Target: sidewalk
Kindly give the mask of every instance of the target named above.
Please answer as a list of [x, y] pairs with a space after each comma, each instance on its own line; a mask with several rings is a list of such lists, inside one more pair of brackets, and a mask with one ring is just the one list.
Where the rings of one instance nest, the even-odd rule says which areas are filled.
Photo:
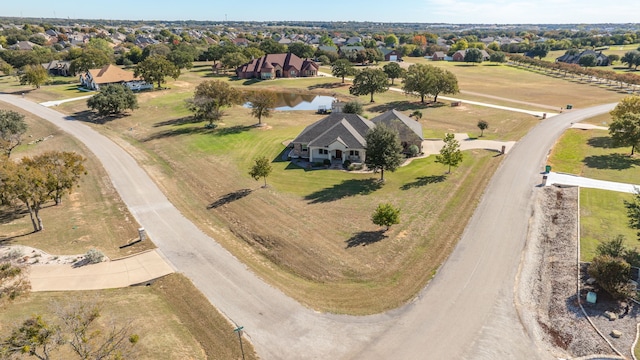
[[[455, 133], [454, 136], [456, 140], [460, 143], [460, 149], [462, 150], [483, 149], [501, 152], [503, 146], [505, 146], [505, 154], [509, 152], [516, 142], [512, 141], [481, 140], [477, 138], [473, 139], [469, 138], [468, 134], [464, 133]], [[433, 154], [438, 154], [440, 150], [444, 145], [443, 139], [427, 139], [422, 142], [423, 148], [423, 153], [427, 156]]]
[[46, 107], [48, 107], [57, 106], [63, 103], [81, 100], [87, 99], [91, 97], [96, 94], [92, 94], [90, 95], [86, 95], [84, 96], [67, 99], [51, 101], [43, 102], [39, 104]]
[[174, 272], [173, 268], [168, 264], [156, 249], [119, 260], [103, 262], [96, 264], [74, 267], [70, 264], [60, 265], [31, 265], [29, 277], [31, 282], [32, 291], [59, 291], [82, 290], [91, 290], [126, 287], [132, 285], [146, 282]]
[[550, 186], [554, 184], [562, 185], [577, 186], [588, 188], [600, 189], [614, 191], [630, 193], [634, 193], [636, 189], [640, 189], [640, 185], [622, 183], [591, 179], [569, 174], [551, 172], [547, 174], [547, 179], [546, 186]]

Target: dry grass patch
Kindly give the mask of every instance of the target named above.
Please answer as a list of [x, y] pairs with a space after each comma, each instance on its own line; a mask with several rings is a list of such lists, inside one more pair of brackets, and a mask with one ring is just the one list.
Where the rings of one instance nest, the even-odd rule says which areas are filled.
[[[42, 314], [45, 319], [53, 320], [52, 305], [56, 303], [63, 304], [76, 301], [88, 301], [102, 304], [100, 323], [106, 325], [112, 320], [119, 324], [132, 323], [134, 332], [140, 336], [140, 340], [136, 347], [138, 351], [136, 359], [237, 359], [241, 358], [237, 335], [233, 331], [233, 327], [198, 291], [189, 280], [178, 274], [172, 274], [155, 282], [152, 286], [93, 291], [32, 293], [9, 304], [0, 312], [0, 335], [4, 336], [17, 324], [33, 314]], [[253, 348], [247, 340], [243, 342], [246, 359], [255, 359]], [[71, 358], [63, 355], [55, 358]]]
[[[33, 229], [27, 212], [5, 207], [0, 209], [0, 244], [21, 244], [41, 249], [52, 254], [81, 254], [92, 248], [97, 248], [111, 258], [120, 257], [155, 247], [151, 242], [147, 241], [123, 249], [119, 247], [137, 238], [137, 230], [139, 226], [119, 197], [105, 171], [97, 159], [80, 143], [48, 122], [33, 116], [2, 101], [0, 108], [22, 112], [29, 127], [25, 137], [24, 144], [17, 148], [12, 155], [13, 159], [50, 150], [75, 151], [86, 158], [87, 175], [82, 178], [79, 185], [70, 196], [64, 196], [61, 204], [55, 207], [51, 201], [41, 212], [45, 228], [42, 232], [32, 233]], [[36, 139], [46, 139], [35, 144]]]

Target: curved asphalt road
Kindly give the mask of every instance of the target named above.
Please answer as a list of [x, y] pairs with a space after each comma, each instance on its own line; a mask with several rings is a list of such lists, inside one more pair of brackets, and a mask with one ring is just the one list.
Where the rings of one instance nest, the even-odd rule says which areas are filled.
[[610, 104], [568, 112], [543, 121], [519, 142], [506, 157], [491, 182], [456, 248], [439, 273], [414, 301], [398, 309], [382, 314], [360, 317], [316, 313], [304, 307], [259, 279], [234, 257], [182, 216], [132, 158], [118, 146], [87, 126], [53, 110], [12, 95], [0, 94], [0, 100], [9, 102], [53, 123], [82, 141], [100, 159], [125, 203], [171, 264], [191, 279], [213, 304], [237, 324], [244, 326], [261, 359], [468, 359], [550, 358], [549, 354], [539, 351], [523, 329], [514, 306], [515, 279], [526, 237], [534, 187], [541, 181], [540, 173], [545, 157], [557, 138], [571, 123], [609, 111], [616, 105]]

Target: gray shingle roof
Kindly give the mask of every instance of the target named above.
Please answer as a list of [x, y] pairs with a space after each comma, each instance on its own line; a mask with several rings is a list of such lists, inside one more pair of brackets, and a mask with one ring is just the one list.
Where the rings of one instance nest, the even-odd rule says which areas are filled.
[[377, 116], [371, 120], [375, 125], [382, 123], [389, 127], [393, 128], [397, 130], [399, 134], [403, 134], [403, 130], [399, 124], [402, 124], [412, 131], [416, 135], [421, 139], [424, 140], [423, 135], [422, 125], [417, 121], [409, 117], [394, 109], [392, 109], [382, 114]]
[[356, 114], [334, 113], [310, 125], [303, 130], [292, 142], [307, 144], [310, 146], [327, 146], [339, 139], [345, 146], [352, 148], [363, 148], [365, 144], [364, 137], [368, 131], [376, 125]]

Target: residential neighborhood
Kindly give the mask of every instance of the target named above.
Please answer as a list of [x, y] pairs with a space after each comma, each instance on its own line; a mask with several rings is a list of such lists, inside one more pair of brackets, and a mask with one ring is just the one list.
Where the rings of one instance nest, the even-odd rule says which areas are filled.
[[[0, 21], [0, 307], [0, 358], [211, 359], [521, 359], [635, 359], [639, 353], [640, 293], [638, 232], [640, 228], [640, 160], [640, 23], [593, 22], [581, 8], [569, 14], [585, 21], [561, 24], [551, 17], [533, 21], [522, 12], [505, 15], [493, 0], [482, 6], [495, 11], [454, 23], [444, 18], [420, 22], [435, 13], [416, 7], [397, 20], [391, 7], [383, 11], [367, 3], [345, 3], [322, 20], [302, 20], [309, 9], [271, 9], [263, 3], [243, 3], [242, 16], [226, 4], [195, 4], [170, 10], [131, 3], [127, 12], [114, 6], [76, 5], [61, 0], [51, 17], [9, 6]], [[86, 18], [67, 17], [65, 8], [94, 12]], [[453, 9], [462, 15], [471, 12], [467, 5]]]

